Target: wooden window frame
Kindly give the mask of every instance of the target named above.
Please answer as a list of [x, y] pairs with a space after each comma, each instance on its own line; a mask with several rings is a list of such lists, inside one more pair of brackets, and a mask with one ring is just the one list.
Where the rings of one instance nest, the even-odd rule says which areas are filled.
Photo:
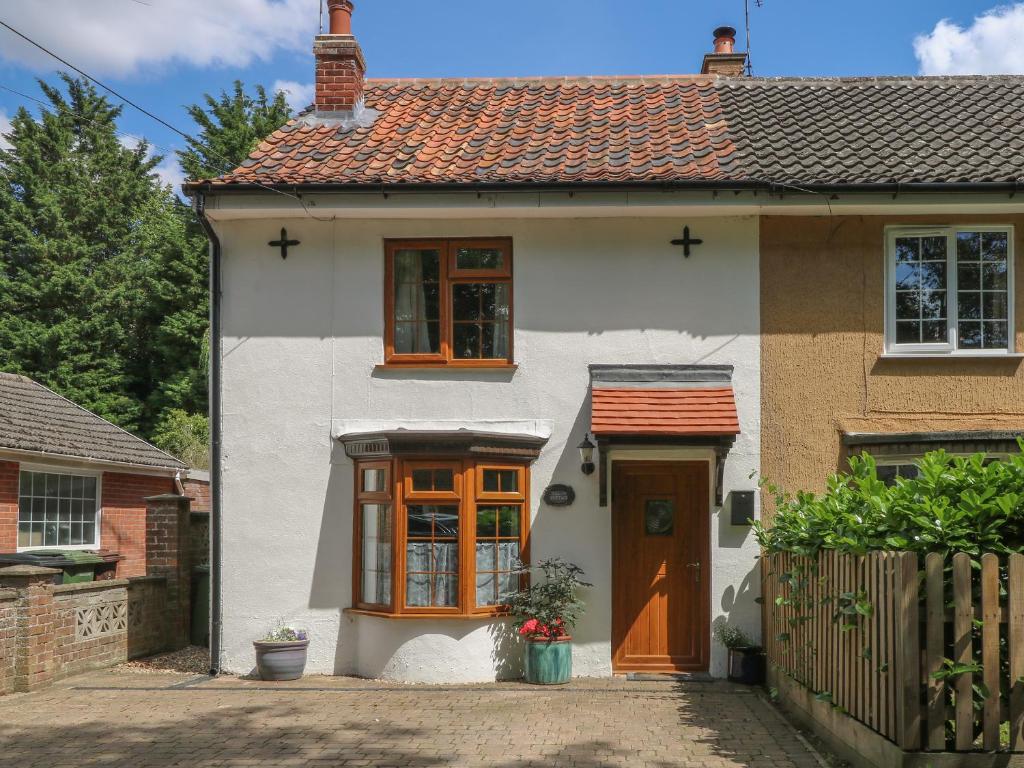
[[[514, 368], [514, 291], [512, 238], [385, 239], [384, 320], [384, 367], [409, 367]], [[396, 353], [394, 344], [395, 328], [394, 257], [397, 250], [440, 250], [439, 276], [440, 292], [439, 323], [440, 329], [439, 353], [419, 354]], [[503, 358], [459, 359], [453, 355], [454, 315], [452, 289], [454, 285], [496, 281], [508, 285], [509, 314], [508, 321], [508, 356]], [[463, 246], [501, 249], [504, 256], [505, 268], [496, 270], [480, 270], [458, 269], [456, 262], [458, 249]]]
[[[396, 500], [398, 495], [394, 473], [393, 461], [360, 461], [355, 464], [354, 502], [353, 515], [354, 526], [353, 587], [353, 605], [362, 610], [390, 612], [396, 604], [395, 600], [396, 586], [394, 580], [396, 552], [394, 548], [396, 539], [394, 531], [397, 524], [398, 510]], [[391, 601], [387, 604], [379, 604], [365, 603], [362, 599], [362, 508], [363, 504], [387, 504], [391, 506], [392, 521], [391, 584]], [[365, 492], [362, 488], [362, 472], [366, 469], [382, 469], [385, 473], [384, 492]]]
[[[447, 457], [434, 460], [417, 457], [355, 462], [355, 486], [353, 560], [353, 606], [347, 612], [391, 618], [481, 618], [508, 615], [507, 606], [475, 606], [477, 505], [518, 505], [520, 510], [519, 542], [521, 561], [528, 563], [530, 542], [529, 483], [529, 461], [479, 461], [471, 459]], [[458, 605], [453, 607], [406, 606], [407, 504], [456, 505], [459, 511], [459, 546]], [[368, 605], [361, 601], [362, 555], [362, 507], [363, 503], [390, 503], [393, 509], [392, 540], [391, 605]], [[451, 468], [455, 471], [453, 491], [412, 491], [412, 470], [425, 468]], [[477, 490], [482, 488], [482, 470], [486, 469], [512, 469], [519, 473], [519, 493], [483, 494]], [[390, 481], [388, 494], [369, 494], [361, 492], [362, 469], [386, 467]]]

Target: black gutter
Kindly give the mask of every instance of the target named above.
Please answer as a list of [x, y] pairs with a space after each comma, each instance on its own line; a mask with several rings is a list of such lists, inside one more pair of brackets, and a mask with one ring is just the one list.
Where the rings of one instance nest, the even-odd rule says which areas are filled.
[[889, 182], [824, 184], [751, 180], [731, 181], [698, 181], [662, 181], [554, 183], [537, 182], [421, 183], [351, 183], [259, 184], [251, 183], [213, 184], [209, 182], [190, 183], [182, 187], [187, 194], [205, 194], [279, 192], [299, 194], [328, 193], [350, 193], [384, 195], [407, 193], [465, 192], [470, 193], [499, 192], [560, 192], [565, 193], [598, 192], [660, 191], [667, 192], [690, 191], [732, 192], [761, 191], [776, 195], [867, 193], [899, 195], [921, 193], [1006, 193], [1011, 195], [1024, 190], [1024, 181], [978, 182]]
[[222, 440], [221, 415], [221, 274], [221, 243], [206, 215], [204, 194], [195, 194], [193, 201], [194, 210], [210, 242], [210, 348], [209, 413], [211, 436], [211, 472], [210, 555], [211, 623], [209, 639], [210, 647], [210, 676], [216, 676], [220, 672], [222, 615], [222, 561], [221, 552], [222, 528], [221, 452]]

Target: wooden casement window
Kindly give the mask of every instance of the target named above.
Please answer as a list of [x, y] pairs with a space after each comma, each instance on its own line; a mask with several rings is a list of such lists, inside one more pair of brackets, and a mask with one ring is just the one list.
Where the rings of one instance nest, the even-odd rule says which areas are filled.
[[529, 473], [526, 464], [464, 460], [431, 460], [420, 458], [357, 462], [354, 567], [354, 605], [357, 610], [393, 616], [465, 616], [504, 614], [507, 596], [519, 589], [523, 578], [515, 571], [519, 562], [527, 562]]
[[461, 239], [457, 240], [386, 240], [385, 299], [385, 364], [395, 365], [496, 367], [513, 364], [512, 279], [512, 248], [510, 239]]

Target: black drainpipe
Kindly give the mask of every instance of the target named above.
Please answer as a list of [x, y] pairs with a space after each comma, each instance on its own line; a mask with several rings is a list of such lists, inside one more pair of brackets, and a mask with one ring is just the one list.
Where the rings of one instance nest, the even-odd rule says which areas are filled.
[[195, 212], [210, 242], [210, 257], [209, 286], [210, 290], [209, 413], [211, 436], [211, 472], [210, 557], [211, 620], [209, 640], [210, 646], [210, 675], [214, 676], [220, 673], [222, 613], [221, 588], [222, 578], [221, 545], [222, 494], [221, 489], [221, 447], [222, 439], [221, 416], [221, 242], [206, 216], [205, 207], [205, 196], [200, 192], [196, 192], [193, 199]]

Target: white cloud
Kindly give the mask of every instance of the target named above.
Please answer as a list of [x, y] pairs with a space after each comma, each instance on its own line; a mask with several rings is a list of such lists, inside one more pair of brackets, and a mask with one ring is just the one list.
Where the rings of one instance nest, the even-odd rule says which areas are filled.
[[0, 109], [0, 149], [10, 149], [11, 145], [5, 138], [4, 135], [10, 132], [12, 128], [11, 121], [6, 112]]
[[[180, 196], [180, 187], [185, 179], [185, 174], [178, 161], [177, 155], [171, 151], [164, 153], [163, 159], [153, 168], [153, 173], [157, 175], [162, 184], [171, 186], [173, 191]], [[143, 140], [138, 137], [131, 135], [122, 135], [117, 139], [126, 148], [134, 151]], [[150, 145], [147, 152], [147, 157], [152, 157], [158, 152]]]
[[179, 163], [176, 155], [167, 155], [154, 169], [154, 171], [164, 185], [170, 185], [175, 194], [180, 195], [180, 188], [185, 180], [185, 174]]
[[963, 28], [947, 19], [940, 20], [929, 34], [918, 36], [913, 43], [921, 74], [929, 75], [984, 74], [1024, 74], [1024, 45], [1020, 44], [1024, 36], [1024, 2], [1011, 5], [998, 6], [975, 18], [970, 26]]
[[[202, 67], [216, 65], [243, 67], [258, 59], [265, 60], [280, 50], [308, 51], [318, 27], [318, 0], [124, 0], [100, 2], [76, 0], [5, 3], [4, 21], [91, 74], [126, 76], [151, 66], [184, 63]], [[0, 57], [38, 69], [54, 69], [61, 65], [6, 30], [0, 29]]]
[[275, 94], [279, 91], [284, 92], [288, 103], [294, 112], [299, 112], [311, 105], [314, 99], [315, 91], [315, 87], [314, 83], [299, 83], [294, 81], [278, 80], [273, 83], [271, 92]]

